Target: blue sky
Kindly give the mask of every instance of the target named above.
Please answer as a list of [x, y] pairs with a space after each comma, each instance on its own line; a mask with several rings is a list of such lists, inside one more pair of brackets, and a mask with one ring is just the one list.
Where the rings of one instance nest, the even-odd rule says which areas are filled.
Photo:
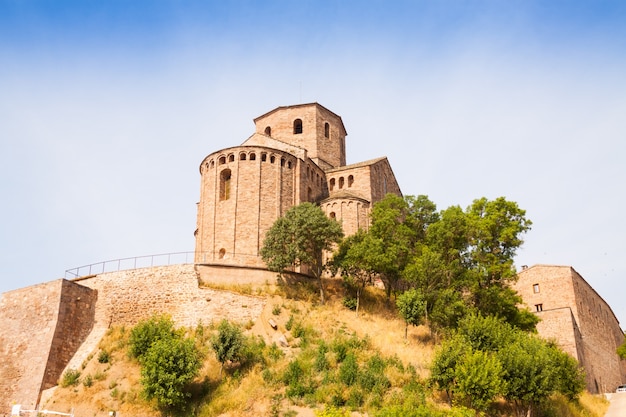
[[626, 4], [622, 1], [214, 1], [44, 1], [0, 0], [0, 192], [0, 292], [61, 278], [66, 269], [100, 261], [158, 253], [194, 250], [195, 204], [199, 197], [199, 163], [206, 155], [221, 148], [238, 145], [254, 132], [252, 119], [278, 106], [316, 101], [342, 116], [347, 132], [348, 163], [388, 156], [404, 194], [426, 194], [441, 210], [452, 205], [468, 206], [474, 198], [503, 196], [520, 204], [534, 224], [517, 256], [516, 265], [552, 264], [573, 266], [609, 303], [624, 327], [626, 323], [623, 207], [626, 203]]

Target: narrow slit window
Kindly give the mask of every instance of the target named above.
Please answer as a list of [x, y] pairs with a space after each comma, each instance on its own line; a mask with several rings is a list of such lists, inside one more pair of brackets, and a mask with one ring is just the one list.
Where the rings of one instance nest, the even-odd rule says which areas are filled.
[[220, 200], [228, 200], [230, 196], [231, 180], [231, 173], [230, 169], [224, 169], [220, 175]]

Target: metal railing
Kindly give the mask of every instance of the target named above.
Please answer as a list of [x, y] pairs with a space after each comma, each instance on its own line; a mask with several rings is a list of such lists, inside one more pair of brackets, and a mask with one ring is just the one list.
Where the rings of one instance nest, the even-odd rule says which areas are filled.
[[72, 279], [87, 276], [111, 272], [149, 267], [193, 263], [195, 252], [177, 252], [173, 253], [169, 253], [134, 257], [111, 260], [90, 264], [66, 270], [65, 275], [65, 279]]
[[260, 256], [255, 254], [216, 252], [177, 252], [170, 253], [123, 258], [94, 263], [66, 270], [65, 275], [65, 279], [74, 279], [82, 277], [112, 272], [142, 268], [180, 264], [201, 263], [215, 263], [225, 265], [254, 265], [260, 263]]

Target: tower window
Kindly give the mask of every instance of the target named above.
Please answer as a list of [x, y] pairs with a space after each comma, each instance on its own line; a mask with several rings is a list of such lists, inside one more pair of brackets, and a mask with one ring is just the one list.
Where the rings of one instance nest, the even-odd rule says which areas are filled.
[[300, 119], [295, 119], [293, 125], [293, 133], [296, 134], [302, 134], [303, 132], [302, 120]]
[[241, 153], [240, 156], [240, 160], [246, 160], [246, 155], [245, 153]]
[[229, 162], [233, 162], [235, 158], [233, 154], [230, 154], [228, 158]]
[[256, 155], [255, 153], [251, 153], [250, 156], [250, 158], [248, 158], [252, 161], [256, 160]]
[[221, 165], [226, 163], [226, 158], [227, 157], [223, 156], [219, 158], [219, 164]]
[[324, 126], [324, 136], [327, 138], [329, 138], [330, 134], [330, 127], [329, 123], [326, 122]]
[[223, 248], [222, 247], [219, 251], [219, 259], [223, 259], [225, 258], [226, 250]]
[[335, 178], [331, 178], [330, 181], [330, 191], [334, 191], [333, 190], [335, 186]]
[[533, 285], [533, 291], [534, 293], [538, 293], [540, 292], [540, 288], [538, 283]]
[[265, 133], [267, 136], [271, 136], [271, 128], [272, 127], [268, 126], [265, 129]]
[[231, 178], [231, 173], [230, 169], [224, 169], [220, 175], [220, 200], [228, 200], [230, 196]]
[[339, 180], [339, 187], [341, 190], [344, 186], [344, 177], [340, 177]]
[[266, 153], [262, 153], [261, 156], [261, 160], [262, 162], [266, 162], [267, 158], [267, 154]]
[[350, 188], [352, 185], [354, 181], [354, 179], [353, 175], [349, 175], [348, 178], [348, 187]]
[[537, 304], [535, 305], [536, 311], [536, 312], [540, 312], [543, 311], [543, 305], [541, 304]]

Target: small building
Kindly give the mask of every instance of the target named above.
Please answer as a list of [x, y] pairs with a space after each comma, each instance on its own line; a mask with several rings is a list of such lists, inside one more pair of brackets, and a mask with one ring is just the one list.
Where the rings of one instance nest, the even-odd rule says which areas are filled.
[[617, 386], [626, 383], [626, 361], [620, 359], [615, 351], [624, 341], [624, 334], [616, 317], [610, 307], [579, 273], [569, 266], [543, 265], [537, 265], [523, 268], [518, 274], [518, 280], [514, 287], [522, 298], [525, 305], [541, 319], [537, 326], [538, 333], [544, 338], [555, 340], [562, 349], [576, 359], [586, 372], [586, 389], [592, 393], [613, 392]]

